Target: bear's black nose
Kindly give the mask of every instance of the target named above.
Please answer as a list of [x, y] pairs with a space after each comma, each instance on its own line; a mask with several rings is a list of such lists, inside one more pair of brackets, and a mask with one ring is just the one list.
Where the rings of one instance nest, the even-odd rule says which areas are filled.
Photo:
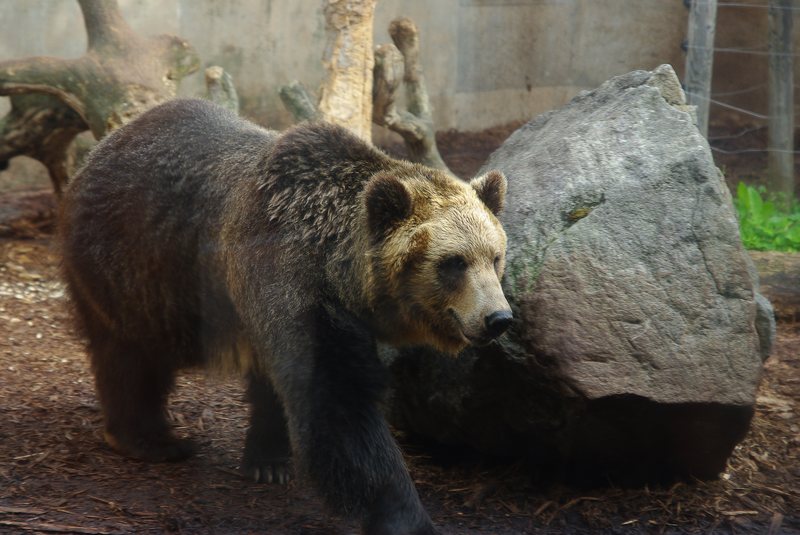
[[485, 325], [488, 333], [491, 337], [496, 338], [505, 332], [511, 325], [513, 321], [513, 316], [510, 310], [498, 310], [485, 317]]

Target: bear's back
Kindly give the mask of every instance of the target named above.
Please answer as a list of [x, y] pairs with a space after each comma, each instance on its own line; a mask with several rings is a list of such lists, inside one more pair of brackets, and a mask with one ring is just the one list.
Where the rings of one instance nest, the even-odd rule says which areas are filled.
[[215, 196], [215, 190], [229, 189], [230, 181], [249, 176], [244, 170], [250, 168], [271, 148], [278, 136], [276, 132], [268, 131], [240, 118], [235, 114], [217, 105], [197, 99], [182, 99], [172, 101], [152, 109], [142, 115], [134, 122], [110, 134], [92, 151], [86, 163], [70, 184], [67, 196], [83, 202], [85, 196], [112, 197], [123, 194], [125, 203], [130, 203], [130, 195], [150, 195], [151, 201], [164, 202], [165, 194], [170, 202], [203, 201], [202, 196]]
[[107, 319], [134, 332], [157, 329], [196, 328], [172, 324], [176, 321], [195, 321], [181, 311], [227, 307], [225, 302], [204, 304], [197, 299], [225, 294], [224, 288], [210, 288], [221, 279], [212, 275], [218, 269], [215, 251], [224, 216], [225, 203], [231, 191], [256, 180], [254, 168], [274, 143], [278, 134], [261, 128], [214, 104], [199, 100], [175, 100], [149, 110], [130, 124], [110, 134], [96, 148], [66, 190], [59, 218], [64, 274], [72, 288], [85, 288], [84, 302], [95, 302], [114, 316]]

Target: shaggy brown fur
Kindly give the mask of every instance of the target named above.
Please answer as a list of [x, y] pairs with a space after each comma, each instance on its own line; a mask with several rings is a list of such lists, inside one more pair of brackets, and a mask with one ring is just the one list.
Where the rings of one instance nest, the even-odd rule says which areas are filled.
[[119, 452], [147, 460], [168, 460], [188, 455], [194, 446], [173, 436], [164, 417], [164, 404], [179, 368], [196, 365], [237, 369], [249, 378], [248, 396], [253, 406], [241, 469], [262, 481], [286, 481], [290, 454], [336, 510], [360, 519], [367, 533], [430, 533], [434, 530], [417, 497], [399, 452], [376, 406], [386, 385], [385, 371], [377, 358], [376, 339], [396, 344], [427, 343], [453, 354], [466, 344], [485, 345], [508, 329], [512, 316], [500, 288], [506, 240], [495, 214], [502, 208], [506, 185], [503, 175], [492, 172], [467, 184], [439, 171], [391, 159], [343, 129], [327, 124], [303, 124], [281, 135], [261, 129], [210, 103], [185, 99], [156, 107], [102, 141], [66, 192], [60, 219], [64, 275], [88, 348], [105, 417], [105, 438]]

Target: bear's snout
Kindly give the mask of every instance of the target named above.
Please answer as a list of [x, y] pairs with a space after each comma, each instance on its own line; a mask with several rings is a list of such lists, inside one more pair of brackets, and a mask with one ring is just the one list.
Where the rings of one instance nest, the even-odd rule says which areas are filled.
[[496, 338], [503, 334], [511, 325], [513, 322], [513, 316], [511, 310], [498, 310], [486, 316], [484, 320], [487, 333], [492, 338]]

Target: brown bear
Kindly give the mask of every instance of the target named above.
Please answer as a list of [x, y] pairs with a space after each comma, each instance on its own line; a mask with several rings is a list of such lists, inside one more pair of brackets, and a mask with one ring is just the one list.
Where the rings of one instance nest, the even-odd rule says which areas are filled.
[[92, 365], [108, 443], [122, 454], [151, 461], [175, 460], [193, 452], [193, 443], [174, 437], [163, 413], [177, 370], [191, 366], [236, 370], [247, 376], [251, 418], [240, 469], [258, 481], [287, 481], [290, 455], [337, 512], [359, 519], [366, 533], [435, 533], [434, 527], [422, 507], [399, 450], [377, 406], [388, 382], [375, 344], [429, 344], [453, 354], [467, 344], [486, 345], [507, 330], [513, 318], [500, 286], [507, 237], [495, 216], [503, 206], [507, 180], [494, 171], [465, 183], [443, 172], [391, 158], [339, 126], [307, 122], [280, 134], [261, 128], [216, 105], [191, 98], [162, 104], [102, 140], [67, 189], [59, 217], [63, 273]]

